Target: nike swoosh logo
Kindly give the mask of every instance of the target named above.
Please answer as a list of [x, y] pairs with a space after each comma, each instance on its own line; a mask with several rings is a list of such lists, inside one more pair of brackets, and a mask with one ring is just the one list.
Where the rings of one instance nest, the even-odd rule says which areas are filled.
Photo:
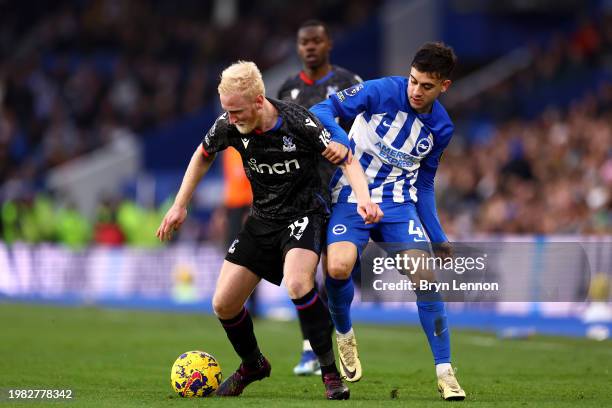
[[392, 126], [385, 121], [383, 121], [383, 126], [387, 127], [391, 127]]
[[434, 336], [437, 337], [441, 335], [446, 331], [447, 331], [448, 328], [444, 328], [441, 332], [438, 333], [434, 331]]
[[356, 369], [355, 369], [351, 372], [346, 366], [343, 361], [342, 358], [339, 358], [341, 364], [344, 372], [346, 374], [347, 378], [352, 379], [356, 374]]

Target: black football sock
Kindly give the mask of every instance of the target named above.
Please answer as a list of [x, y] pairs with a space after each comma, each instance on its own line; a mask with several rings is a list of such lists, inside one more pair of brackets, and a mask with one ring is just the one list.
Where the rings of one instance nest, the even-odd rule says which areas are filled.
[[302, 335], [302, 339], [305, 341], [308, 340], [307, 334], [306, 333], [306, 329], [302, 320], [298, 318]]
[[254, 332], [252, 318], [245, 307], [236, 316], [230, 319], [219, 319], [226, 332], [227, 336], [235, 350], [242, 360], [245, 365], [250, 368], [259, 368], [263, 360], [261, 353], [258, 347], [256, 338]]
[[[316, 279], [315, 280], [314, 287], [317, 288], [317, 292], [320, 298], [324, 303], [325, 305], [326, 301], [326, 293], [324, 293], [325, 289], [325, 285], [318, 285], [318, 283]], [[301, 331], [302, 335], [302, 339], [305, 341], [309, 341], [306, 333], [306, 329], [302, 320], [303, 319], [298, 319], [299, 321]]]
[[315, 288], [301, 298], [292, 300], [295, 305], [301, 324], [314, 352], [317, 356], [322, 370], [332, 370], [337, 371], [335, 364], [335, 359], [333, 350], [331, 337], [333, 326], [328, 309], [323, 303], [319, 297]]
[[332, 363], [328, 365], [321, 365], [321, 375], [324, 376], [329, 373], [339, 373], [337, 367], [334, 360]]

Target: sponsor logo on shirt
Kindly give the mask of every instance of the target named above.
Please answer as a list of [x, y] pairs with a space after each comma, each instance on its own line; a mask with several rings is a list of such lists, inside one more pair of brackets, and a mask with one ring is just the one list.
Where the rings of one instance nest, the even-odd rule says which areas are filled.
[[247, 163], [250, 169], [258, 173], [263, 174], [276, 174], [280, 175], [292, 172], [292, 171], [300, 169], [300, 165], [297, 159], [290, 160], [286, 160], [282, 162], [270, 164], [264, 163], [258, 164], [255, 158], [251, 158]]
[[396, 149], [394, 149], [385, 145], [381, 142], [377, 142], [375, 145], [379, 150], [378, 156], [382, 159], [386, 161], [390, 164], [397, 167], [404, 168], [408, 168], [414, 165], [417, 160], [409, 154]]

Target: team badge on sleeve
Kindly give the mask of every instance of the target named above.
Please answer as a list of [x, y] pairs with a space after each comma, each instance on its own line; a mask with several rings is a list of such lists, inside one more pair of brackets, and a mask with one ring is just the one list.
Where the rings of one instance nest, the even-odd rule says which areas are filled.
[[343, 91], [346, 95], [351, 97], [354, 96], [365, 87], [364, 86], [362, 83], [360, 83], [346, 89]]

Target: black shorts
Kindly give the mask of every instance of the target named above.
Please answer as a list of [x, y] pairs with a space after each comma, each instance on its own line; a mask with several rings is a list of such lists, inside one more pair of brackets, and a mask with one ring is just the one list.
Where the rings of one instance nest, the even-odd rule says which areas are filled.
[[325, 244], [327, 217], [320, 214], [311, 214], [303, 217], [299, 217], [292, 221], [276, 221], [257, 219], [251, 216], [247, 220], [242, 230], [229, 248], [225, 260], [246, 267], [262, 278], [276, 285], [280, 285], [283, 278], [283, 268], [285, 255], [290, 249], [297, 248], [309, 249], [319, 255]]

